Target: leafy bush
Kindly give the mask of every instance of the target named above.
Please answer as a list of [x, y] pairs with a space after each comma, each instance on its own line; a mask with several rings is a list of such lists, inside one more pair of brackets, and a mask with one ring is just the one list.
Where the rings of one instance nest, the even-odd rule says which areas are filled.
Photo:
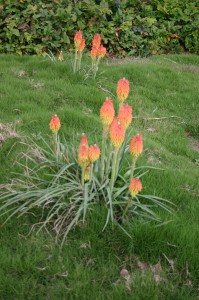
[[4, 0], [0, 8], [0, 52], [14, 52], [20, 54], [27, 54], [40, 53], [48, 49], [57, 51], [57, 49], [68, 50], [72, 50], [73, 38], [76, 31], [81, 29], [84, 33], [88, 49], [94, 33], [100, 33], [103, 41], [109, 52], [122, 56], [128, 55], [137, 55], [146, 56], [151, 54], [187, 51], [195, 53], [199, 53], [199, 14], [196, 0], [191, 1], [171, 0], [137, 1], [139, 0], [122, 1], [118, 0], [104, 1], [85, 0], [77, 1], [65, 1], [61, 0], [47, 1], [35, 0], [33, 4], [31, 0], [12, 1]]

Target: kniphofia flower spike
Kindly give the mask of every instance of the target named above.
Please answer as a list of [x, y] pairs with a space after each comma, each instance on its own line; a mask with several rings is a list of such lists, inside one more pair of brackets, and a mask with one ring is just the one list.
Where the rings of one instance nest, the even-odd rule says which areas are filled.
[[117, 97], [120, 103], [124, 102], [128, 96], [130, 88], [129, 83], [129, 81], [127, 79], [123, 78], [124, 79], [120, 79], [117, 84]]
[[132, 197], [135, 197], [142, 189], [142, 184], [139, 178], [136, 177], [132, 179], [129, 186], [129, 191]]
[[50, 121], [50, 122], [49, 126], [51, 131], [53, 132], [51, 133], [57, 133], [59, 130], [61, 125], [59, 117], [57, 115], [53, 115]]

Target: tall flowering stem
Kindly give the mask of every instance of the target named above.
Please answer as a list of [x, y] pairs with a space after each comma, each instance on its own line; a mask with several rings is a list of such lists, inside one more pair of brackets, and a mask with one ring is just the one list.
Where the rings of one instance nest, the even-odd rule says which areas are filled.
[[90, 169], [90, 181], [91, 181], [93, 174], [93, 170], [94, 162], [99, 159], [100, 153], [100, 149], [96, 144], [93, 146], [91, 145], [89, 149], [89, 160], [91, 164]]
[[82, 33], [79, 31], [77, 31], [74, 38], [75, 52], [75, 58], [73, 68], [73, 72], [75, 73], [76, 71], [80, 69], [81, 65], [82, 52], [85, 46], [85, 41], [82, 36]]
[[93, 76], [95, 79], [98, 68], [99, 63], [102, 57], [103, 58], [106, 54], [106, 49], [103, 45], [99, 44], [101, 43], [101, 38], [99, 34], [95, 34], [92, 43], [92, 48], [90, 54], [92, 62], [92, 68]]
[[131, 154], [132, 158], [132, 165], [131, 169], [130, 180], [134, 179], [133, 178], [134, 171], [136, 162], [138, 158], [141, 154], [143, 150], [143, 138], [141, 134], [137, 134], [137, 135], [133, 137], [130, 143], [129, 150]]
[[120, 79], [117, 84], [117, 88], [116, 90], [117, 96], [119, 103], [119, 109], [121, 108], [122, 104], [127, 98], [129, 94], [130, 88], [129, 81], [127, 79], [123, 78], [124, 79]]
[[57, 115], [53, 115], [50, 121], [49, 125], [50, 129], [52, 132], [52, 138], [54, 147], [54, 151], [56, 155], [57, 153], [57, 134], [59, 130], [61, 125], [59, 117]]
[[118, 120], [115, 117], [110, 127], [110, 139], [113, 146], [115, 150], [114, 151], [113, 163], [112, 168], [110, 186], [110, 190], [112, 191], [116, 178], [117, 172], [117, 168], [119, 156], [118, 157], [119, 149], [124, 141], [125, 135], [125, 130]]
[[127, 205], [123, 213], [122, 217], [123, 219], [126, 214], [129, 208], [132, 206], [133, 202], [133, 197], [134, 199], [137, 195], [142, 189], [142, 184], [139, 178], [135, 177], [136, 178], [131, 179], [129, 187], [129, 192], [132, 198], [129, 198], [127, 204]]
[[103, 126], [102, 146], [101, 158], [100, 171], [100, 176], [102, 181], [104, 177], [105, 161], [105, 157], [106, 141], [107, 139], [109, 126], [110, 126], [113, 120], [115, 113], [115, 112], [112, 100], [111, 99], [107, 97], [100, 110], [100, 116]]
[[106, 168], [105, 173], [106, 179], [108, 176], [110, 167], [111, 159], [111, 155], [112, 145], [110, 141], [109, 140], [108, 148], [107, 157]]
[[105, 167], [105, 156], [106, 142], [108, 134], [108, 129], [106, 128], [103, 129], [102, 144], [101, 155], [100, 174], [101, 179], [103, 182]]

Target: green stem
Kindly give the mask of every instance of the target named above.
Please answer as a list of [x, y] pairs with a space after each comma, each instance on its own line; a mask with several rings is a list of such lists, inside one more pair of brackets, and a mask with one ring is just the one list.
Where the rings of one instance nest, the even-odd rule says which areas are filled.
[[111, 153], [112, 145], [110, 141], [109, 140], [108, 151], [107, 158], [106, 169], [105, 173], [106, 175], [106, 179], [108, 176], [110, 167], [111, 157]]
[[132, 203], [132, 199], [129, 198], [127, 204], [127, 205], [122, 215], [122, 219], [123, 219], [127, 212], [130, 207], [131, 207]]
[[81, 62], [82, 58], [82, 54], [81, 52], [78, 60], [78, 72], [81, 68]]
[[54, 132], [52, 137], [54, 149], [54, 153], [57, 154], [57, 132], [55, 132], [55, 134]]
[[114, 153], [112, 168], [111, 178], [110, 183], [110, 188], [111, 192], [112, 192], [115, 180], [116, 174], [117, 159], [118, 155], [118, 148], [115, 148]]
[[103, 181], [104, 175], [105, 163], [104, 165], [105, 155], [105, 150], [107, 135], [108, 131], [107, 128], [104, 128], [103, 131], [102, 145], [101, 156], [101, 163], [100, 165], [101, 169], [100, 176], [102, 181]]
[[130, 177], [130, 182], [133, 178], [135, 168], [136, 160], [137, 159], [133, 158], [131, 170]]
[[73, 71], [75, 74], [77, 67], [77, 54], [78, 50], [76, 48], [75, 53], [75, 58], [74, 62]]
[[81, 182], [83, 188], [84, 186], [84, 180], [85, 174], [86, 166], [82, 166], [82, 173]]
[[89, 182], [91, 182], [93, 174], [93, 169], [94, 165], [95, 164], [91, 163], [90, 170], [90, 177]]

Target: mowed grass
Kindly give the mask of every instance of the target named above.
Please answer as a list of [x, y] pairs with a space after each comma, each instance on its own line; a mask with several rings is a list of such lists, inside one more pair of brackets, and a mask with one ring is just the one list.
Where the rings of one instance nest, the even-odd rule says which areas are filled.
[[[49, 121], [52, 114], [57, 114], [61, 120], [61, 132], [64, 133], [70, 143], [74, 141], [78, 145], [82, 131], [87, 134], [90, 143], [96, 142], [100, 144], [102, 128], [99, 117], [100, 108], [106, 96], [111, 96], [116, 106], [115, 90], [118, 79], [125, 77], [130, 81], [131, 91], [127, 102], [133, 106], [133, 133], [143, 133], [145, 150], [139, 161], [139, 165], [155, 166], [164, 170], [151, 170], [143, 179], [143, 193], [156, 195], [172, 201], [175, 205], [173, 216], [160, 210], [158, 212], [166, 224], [158, 227], [153, 223], [135, 220], [124, 226], [133, 237], [130, 239], [118, 228], [108, 228], [102, 234], [102, 229], [107, 215], [102, 207], [96, 207], [85, 224], [80, 224], [70, 235], [62, 250], [55, 243], [53, 237], [44, 231], [37, 234], [37, 226], [31, 226], [40, 221], [40, 216], [29, 215], [19, 218], [15, 217], [0, 229], [0, 299], [132, 299], [136, 300], [157, 299], [196, 299], [199, 293], [199, 192], [198, 177], [199, 155], [199, 122], [198, 118], [199, 106], [199, 57], [190, 55], [156, 56], [149, 59], [129, 59], [125, 61], [108, 61], [103, 64], [96, 79], [86, 78], [87, 66], [84, 65], [82, 72], [76, 75], [72, 73], [70, 58], [63, 63], [52, 64], [48, 59], [35, 57], [20, 57], [8, 55], [0, 55], [0, 123], [5, 125], [10, 123], [14, 125], [16, 132], [22, 136], [38, 137], [40, 134], [47, 139], [49, 134]], [[17, 168], [14, 164], [22, 147], [16, 142], [21, 139], [13, 138], [1, 141], [0, 154], [0, 183], [6, 183]], [[130, 277], [125, 279], [120, 276], [120, 272], [123, 268], [127, 269]], [[6, 219], [2, 217], [1, 224]]]

